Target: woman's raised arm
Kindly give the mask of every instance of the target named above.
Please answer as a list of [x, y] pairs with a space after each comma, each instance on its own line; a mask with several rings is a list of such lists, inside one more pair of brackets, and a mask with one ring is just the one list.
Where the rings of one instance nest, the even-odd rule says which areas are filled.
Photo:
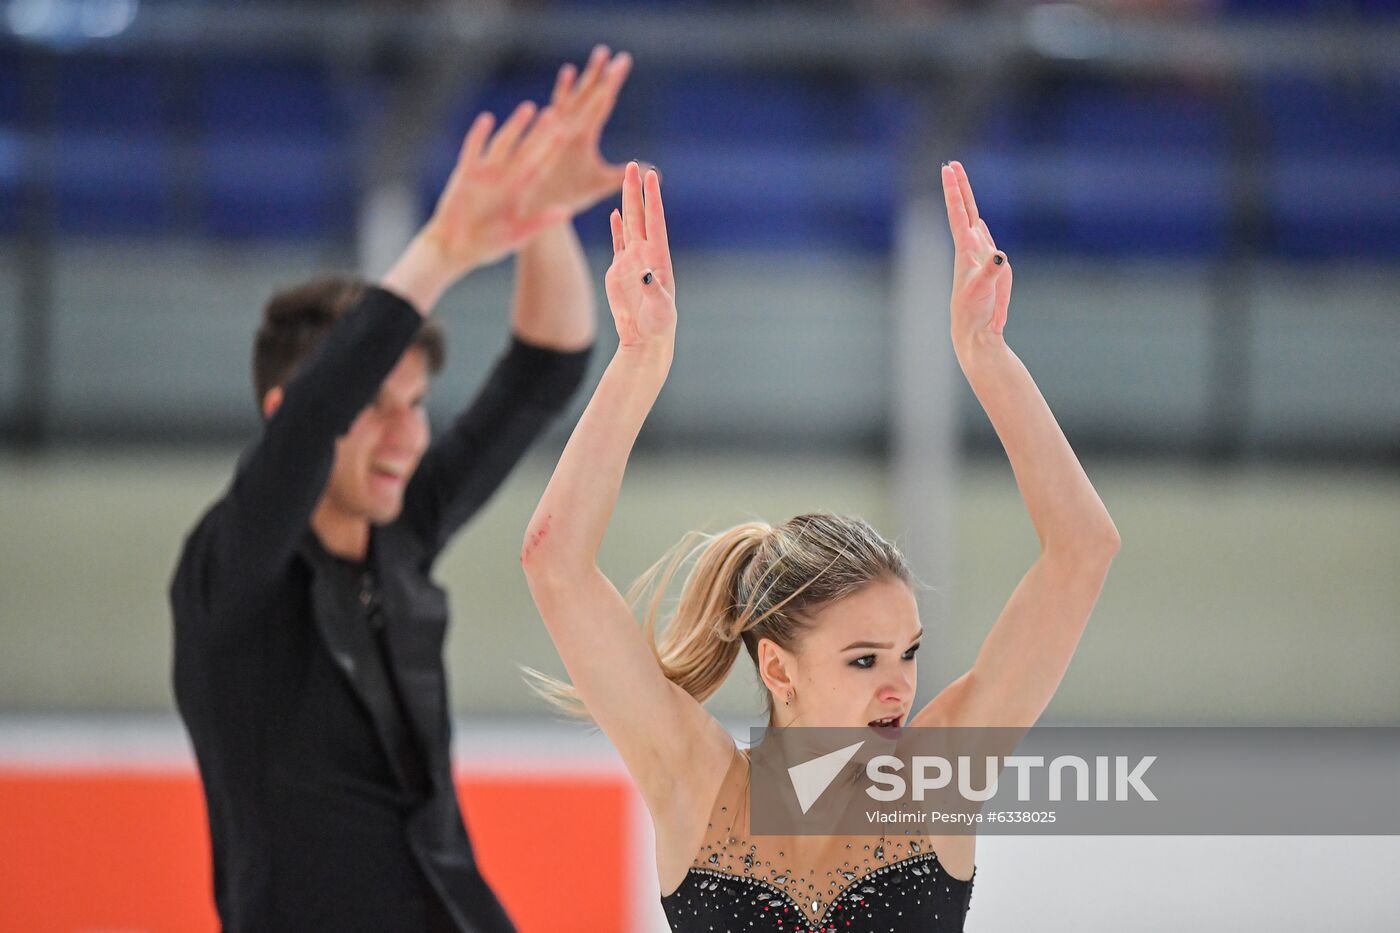
[[621, 211], [611, 214], [614, 259], [606, 277], [606, 291], [619, 335], [619, 347], [575, 429], [527, 529], [521, 557], [531, 592], [577, 692], [588, 712], [617, 747], [657, 821], [659, 835], [670, 822], [668, 810], [692, 815], [723, 778], [734, 742], [696, 699], [665, 677], [652, 646], [621, 594], [597, 567], [597, 554], [613, 511], [632, 446], [665, 381], [672, 360], [676, 322], [675, 289], [658, 177], [648, 171], [644, 186], [636, 162], [625, 169]]
[[979, 214], [968, 177], [960, 163], [952, 162], [942, 168], [942, 181], [955, 251], [950, 334], [959, 363], [1003, 444], [1041, 545], [1041, 555], [1017, 586], [986, 639], [971, 670], [950, 685], [916, 716], [913, 724], [1028, 727], [1039, 718], [1063, 678], [1120, 543], [1116, 527], [1025, 366], [1003, 339], [1012, 283], [1011, 267]]

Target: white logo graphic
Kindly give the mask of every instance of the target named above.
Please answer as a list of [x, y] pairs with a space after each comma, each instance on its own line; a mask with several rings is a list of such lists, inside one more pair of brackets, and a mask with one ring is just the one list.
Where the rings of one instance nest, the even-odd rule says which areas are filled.
[[801, 810], [805, 814], [865, 742], [862, 741], [791, 767], [788, 770]]

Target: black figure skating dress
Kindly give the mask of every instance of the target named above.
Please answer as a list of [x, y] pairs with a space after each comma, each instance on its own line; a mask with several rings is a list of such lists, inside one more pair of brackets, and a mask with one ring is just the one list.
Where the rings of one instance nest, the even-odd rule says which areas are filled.
[[749, 836], [749, 758], [738, 748], [713, 808], [706, 840], [679, 888], [660, 899], [673, 933], [865, 933], [940, 933], [963, 930], [975, 875], [963, 881], [946, 873], [926, 836]]

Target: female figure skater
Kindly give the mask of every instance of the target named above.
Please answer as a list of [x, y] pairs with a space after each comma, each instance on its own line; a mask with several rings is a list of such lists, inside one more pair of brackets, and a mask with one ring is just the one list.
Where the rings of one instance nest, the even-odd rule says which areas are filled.
[[[627, 166], [620, 212], [611, 215], [615, 256], [605, 283], [621, 343], [572, 435], [528, 528], [521, 559], [534, 598], [572, 680], [572, 686], [540, 676], [543, 691], [559, 706], [591, 716], [615, 744], [652, 814], [663, 906], [673, 930], [961, 930], [971, 894], [975, 836], [753, 836], [748, 825], [749, 757], [701, 704], [721, 686], [741, 648], [746, 648], [768, 693], [770, 726], [1031, 726], [1041, 715], [1062, 679], [1119, 545], [1116, 528], [1024, 366], [1003, 339], [1012, 281], [1011, 268], [980, 217], [965, 170], [957, 161], [942, 167], [942, 181], [955, 249], [950, 332], [958, 361], [1005, 447], [1040, 541], [1040, 555], [1013, 592], [970, 669], [920, 710], [913, 710], [920, 623], [908, 569], [899, 551], [862, 520], [823, 514], [800, 515], [777, 527], [753, 521], [678, 547], [639, 580], [634, 596], [653, 586], [642, 630], [596, 561], [632, 445], [666, 378], [673, 354], [676, 321], [675, 286], [658, 178]], [[669, 625], [654, 644], [656, 616], [667, 582], [688, 556], [695, 558]]]

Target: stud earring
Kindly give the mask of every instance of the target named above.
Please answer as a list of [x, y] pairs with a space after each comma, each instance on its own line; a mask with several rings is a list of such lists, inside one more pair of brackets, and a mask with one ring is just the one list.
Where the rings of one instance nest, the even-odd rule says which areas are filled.
[[792, 702], [793, 698], [793, 691], [789, 690], [786, 698], [785, 705], [790, 706]]

